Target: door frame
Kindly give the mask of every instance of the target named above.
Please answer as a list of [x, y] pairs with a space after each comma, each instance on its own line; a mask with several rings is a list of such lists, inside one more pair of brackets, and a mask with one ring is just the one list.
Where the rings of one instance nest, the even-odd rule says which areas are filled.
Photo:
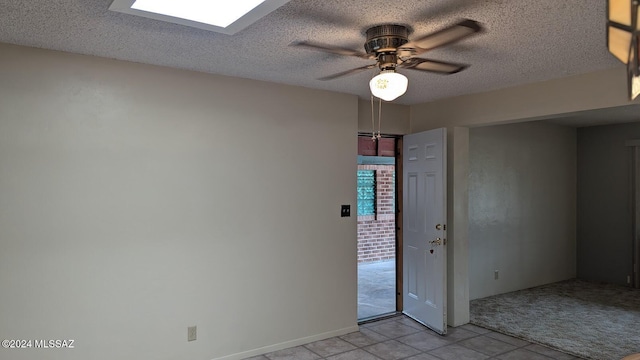
[[[403, 293], [402, 295], [403, 283], [402, 234], [402, 208], [403, 204], [402, 193], [402, 186], [403, 176], [402, 171], [403, 139], [404, 135], [392, 134], [379, 134], [384, 138], [391, 138], [395, 139], [395, 174], [396, 178], [395, 183], [395, 268], [396, 281], [395, 292], [396, 309], [394, 314], [385, 314], [379, 317], [367, 319], [362, 323], [373, 321], [390, 316], [394, 316], [402, 314], [403, 308]], [[357, 137], [371, 137], [371, 132], [358, 132]]]
[[[459, 126], [447, 127], [447, 236], [448, 241], [447, 262], [447, 309], [448, 325], [454, 327], [469, 323], [470, 313], [468, 262], [468, 198], [467, 194], [469, 165], [469, 127]], [[429, 128], [418, 128], [406, 134], [386, 135], [384, 136], [394, 136], [399, 141], [403, 141], [403, 136], [420, 131], [429, 130]], [[400, 180], [396, 178], [397, 198], [400, 202], [398, 206], [401, 210], [402, 191]], [[403, 245], [402, 226], [397, 232], [398, 247]], [[371, 132], [358, 132], [358, 135], [371, 136]], [[402, 311], [402, 301], [397, 301], [397, 308]], [[395, 272], [400, 275], [398, 284], [402, 284], [402, 272]], [[400, 286], [398, 299], [402, 300], [402, 288]], [[401, 211], [397, 215], [399, 220], [403, 217]], [[402, 151], [399, 151], [396, 156], [403, 157]]]
[[636, 288], [640, 288], [640, 140], [628, 140], [625, 145], [631, 148], [632, 155], [631, 166], [632, 198], [632, 250], [632, 260], [631, 279], [630, 286]]
[[396, 139], [396, 182], [395, 186], [396, 206], [396, 311], [400, 314], [403, 310], [403, 258], [402, 254], [403, 244], [403, 186], [402, 186], [404, 178], [403, 173], [403, 147], [404, 139], [402, 135]]

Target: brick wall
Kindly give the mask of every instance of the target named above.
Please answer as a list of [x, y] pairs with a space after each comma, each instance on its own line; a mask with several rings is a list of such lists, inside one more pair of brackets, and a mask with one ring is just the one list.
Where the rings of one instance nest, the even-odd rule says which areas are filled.
[[395, 202], [394, 197], [395, 189], [394, 180], [395, 166], [391, 165], [358, 165], [358, 170], [376, 170], [376, 214], [368, 216], [358, 216], [358, 262], [366, 262], [390, 259], [394, 259], [396, 255], [395, 244]]

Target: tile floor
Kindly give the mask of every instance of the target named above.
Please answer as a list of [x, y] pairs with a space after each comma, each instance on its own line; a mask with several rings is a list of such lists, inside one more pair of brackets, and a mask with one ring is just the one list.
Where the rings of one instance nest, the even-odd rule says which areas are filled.
[[490, 359], [513, 360], [566, 360], [579, 358], [535, 344], [484, 329], [470, 324], [455, 328], [449, 328], [447, 336], [440, 336], [405, 316], [400, 316], [392, 318], [360, 325], [360, 331], [337, 337], [250, 358], [252, 360], [314, 360], [318, 359], [335, 360], [396, 360], [400, 359], [413, 360], [463, 360]]

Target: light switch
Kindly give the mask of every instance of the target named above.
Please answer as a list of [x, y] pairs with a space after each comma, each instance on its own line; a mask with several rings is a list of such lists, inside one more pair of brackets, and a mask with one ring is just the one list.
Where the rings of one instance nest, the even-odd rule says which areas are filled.
[[341, 205], [341, 217], [350, 217], [350, 205]]

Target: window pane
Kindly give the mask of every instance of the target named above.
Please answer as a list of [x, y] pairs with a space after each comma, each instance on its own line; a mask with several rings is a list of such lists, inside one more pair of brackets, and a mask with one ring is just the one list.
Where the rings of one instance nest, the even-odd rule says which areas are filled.
[[375, 170], [357, 170], [357, 177], [358, 181], [357, 190], [358, 194], [357, 203], [357, 215], [360, 216], [371, 215], [375, 214], [375, 196], [376, 192], [375, 175]]

